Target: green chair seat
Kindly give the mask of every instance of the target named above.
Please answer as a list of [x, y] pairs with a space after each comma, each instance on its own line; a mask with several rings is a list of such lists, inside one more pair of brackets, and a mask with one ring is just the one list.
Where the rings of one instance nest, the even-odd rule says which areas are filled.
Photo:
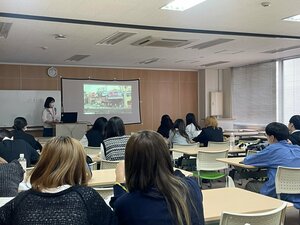
[[226, 176], [226, 174], [215, 171], [200, 171], [200, 175], [196, 170], [194, 173], [193, 171], [193, 176], [198, 177], [202, 179], [212, 180], [219, 179], [225, 176]]

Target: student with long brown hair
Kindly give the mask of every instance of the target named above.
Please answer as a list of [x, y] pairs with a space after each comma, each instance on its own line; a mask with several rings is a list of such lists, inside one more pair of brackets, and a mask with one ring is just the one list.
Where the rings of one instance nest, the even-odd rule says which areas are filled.
[[33, 171], [30, 178], [32, 189], [21, 193], [15, 198], [0, 208], [0, 224], [5, 225], [11, 224], [18, 225], [36, 225], [40, 224], [47, 225], [53, 224], [60, 225], [70, 224], [75, 225], [107, 225], [114, 224], [114, 214], [97, 192], [91, 188], [86, 186], [91, 176], [85, 161], [86, 156], [83, 148], [79, 141], [68, 137], [57, 137], [50, 140], [44, 147], [39, 161]]
[[186, 132], [186, 128], [185, 123], [183, 119], [177, 119], [174, 123], [174, 124], [172, 128], [169, 133], [169, 142], [173, 144], [186, 145], [192, 144], [191, 143], [191, 141], [187, 133]]
[[[177, 177], [174, 173], [170, 155], [166, 142], [161, 135], [153, 131], [141, 131], [131, 136], [127, 144], [125, 152], [125, 170], [124, 164], [120, 163], [116, 170], [116, 180], [118, 184], [114, 186], [114, 197], [111, 202], [114, 208], [120, 225], [145, 225], [149, 224], [158, 225], [204, 225], [202, 198], [202, 194], [200, 188], [195, 180], [189, 177], [185, 177], [179, 172]], [[121, 185], [124, 180], [126, 180], [126, 186]], [[125, 190], [127, 187], [128, 193]]]

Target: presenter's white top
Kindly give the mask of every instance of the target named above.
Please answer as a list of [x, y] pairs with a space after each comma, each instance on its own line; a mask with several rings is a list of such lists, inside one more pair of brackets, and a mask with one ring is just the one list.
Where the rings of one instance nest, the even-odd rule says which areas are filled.
[[51, 128], [54, 127], [50, 124], [45, 122], [54, 122], [54, 121], [59, 119], [56, 112], [56, 108], [45, 108], [43, 111], [42, 117], [43, 125], [44, 128]]
[[201, 130], [197, 130], [194, 124], [192, 123], [186, 126], [186, 132], [188, 135], [190, 139], [191, 140], [196, 137], [201, 133]]

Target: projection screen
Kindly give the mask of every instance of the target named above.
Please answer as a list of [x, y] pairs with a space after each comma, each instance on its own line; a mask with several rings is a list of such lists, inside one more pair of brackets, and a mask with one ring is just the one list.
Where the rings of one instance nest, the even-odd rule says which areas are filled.
[[108, 119], [114, 116], [118, 116], [123, 119], [125, 124], [132, 124], [141, 123], [139, 85], [139, 80], [115, 80], [111, 81], [90, 79], [86, 80], [82, 79], [66, 78], [61, 78], [62, 102], [62, 112], [78, 112], [78, 121], [94, 123], [97, 118], [102, 116]]

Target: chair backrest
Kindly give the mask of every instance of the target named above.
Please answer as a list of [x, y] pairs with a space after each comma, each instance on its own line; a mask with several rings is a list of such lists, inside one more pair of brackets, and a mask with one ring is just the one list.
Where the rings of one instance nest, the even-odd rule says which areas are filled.
[[197, 159], [196, 163], [197, 171], [203, 170], [206, 171], [212, 171], [224, 169], [228, 168], [228, 164], [221, 162], [220, 162], [215, 159], [220, 158], [227, 158], [228, 154], [228, 150], [212, 151], [204, 151], [200, 150], [197, 154]]
[[94, 187], [93, 189], [97, 191], [101, 196], [104, 200], [105, 199], [113, 195], [113, 187]]
[[208, 145], [207, 147], [213, 149], [218, 149], [220, 150], [225, 149], [229, 149], [229, 142], [214, 142], [210, 141], [209, 140]]
[[226, 176], [226, 187], [233, 188], [235, 187], [235, 185], [234, 181], [230, 176]]
[[294, 168], [278, 166], [275, 181], [276, 193], [279, 194], [283, 193], [286, 194], [300, 194], [300, 168]]
[[100, 169], [112, 169], [116, 168], [116, 167], [119, 162], [120, 161], [115, 161], [101, 160], [100, 163]]
[[247, 156], [256, 154], [258, 151], [254, 150], [247, 150]]
[[178, 144], [173, 144], [173, 148], [178, 148], [176, 149], [181, 148], [195, 148], [199, 147], [199, 143], [197, 141], [196, 143], [186, 144], [187, 145], [182, 144], [184, 145]]
[[279, 225], [283, 224], [285, 216], [285, 212], [287, 204], [288, 203], [283, 203], [279, 208], [266, 212], [261, 213], [249, 214], [243, 214], [224, 212], [222, 213], [221, 218], [219, 225], [246, 225], [244, 224], [253, 225]]

